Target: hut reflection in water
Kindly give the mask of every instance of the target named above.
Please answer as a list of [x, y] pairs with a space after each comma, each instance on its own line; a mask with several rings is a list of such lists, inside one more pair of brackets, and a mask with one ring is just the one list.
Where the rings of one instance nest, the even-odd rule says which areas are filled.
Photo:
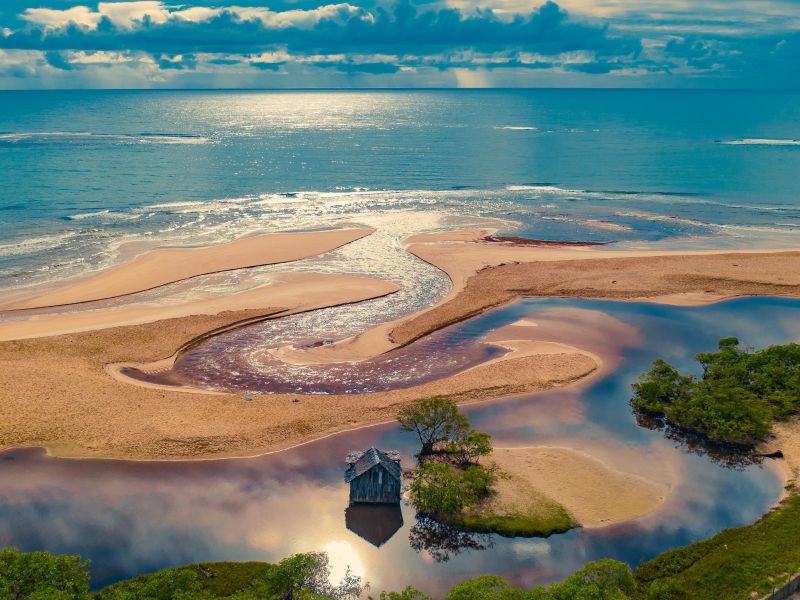
[[351, 451], [345, 459], [348, 467], [345, 473], [345, 481], [350, 484], [349, 505], [345, 512], [346, 528], [377, 547], [387, 542], [404, 524], [400, 504], [402, 477], [399, 453], [391, 451], [384, 452], [373, 447], [365, 451]]
[[400, 504], [355, 504], [348, 507], [345, 511], [345, 519], [347, 529], [379, 548], [390, 539], [404, 524]]

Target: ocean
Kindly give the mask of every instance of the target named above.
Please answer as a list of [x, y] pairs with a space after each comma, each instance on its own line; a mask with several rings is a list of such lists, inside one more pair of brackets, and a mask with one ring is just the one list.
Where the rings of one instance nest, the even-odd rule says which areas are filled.
[[800, 92], [637, 90], [388, 90], [384, 91], [2, 91], [0, 101], [0, 289], [50, 282], [107, 266], [125, 258], [120, 248], [204, 245], [264, 231], [316, 229], [366, 221], [395, 211], [436, 213], [451, 216], [451, 225], [497, 219], [502, 232], [543, 239], [615, 242], [624, 247], [797, 247], [800, 227]]

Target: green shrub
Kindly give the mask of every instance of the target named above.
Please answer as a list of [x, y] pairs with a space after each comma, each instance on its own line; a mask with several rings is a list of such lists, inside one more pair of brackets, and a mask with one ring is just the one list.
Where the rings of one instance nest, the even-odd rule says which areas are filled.
[[641, 413], [660, 416], [669, 424], [680, 429], [700, 433], [712, 441], [743, 446], [753, 446], [766, 438], [775, 420], [784, 420], [800, 410], [800, 344], [775, 345], [758, 351], [746, 351], [739, 347], [737, 338], [730, 337], [719, 340], [717, 352], [700, 353], [696, 357], [703, 370], [702, 379], [685, 376], [661, 359], [654, 361], [651, 369], [632, 385], [634, 393], [631, 403], [634, 409]]
[[35, 552], [23, 553], [14, 548], [0, 550], [0, 599], [21, 600], [81, 600], [89, 597], [89, 561], [81, 561], [80, 556], [70, 555], [54, 555], [47, 552]]
[[456, 468], [447, 463], [435, 462], [423, 462], [417, 469], [415, 478], [410, 487], [410, 495], [418, 510], [423, 513], [456, 516], [465, 509], [476, 505], [489, 494], [496, 478], [493, 471], [478, 465], [471, 465], [464, 469]]

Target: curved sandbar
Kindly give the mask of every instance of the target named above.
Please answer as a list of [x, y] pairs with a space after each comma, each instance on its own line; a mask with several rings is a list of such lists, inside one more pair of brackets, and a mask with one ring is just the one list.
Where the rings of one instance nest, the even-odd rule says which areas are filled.
[[198, 276], [239, 269], [294, 261], [322, 254], [371, 234], [374, 230], [366, 228], [300, 233], [276, 233], [253, 236], [218, 245], [196, 248], [168, 248], [151, 251], [138, 256], [131, 261], [87, 277], [82, 277], [57, 288], [25, 298], [18, 297], [26, 290], [7, 291], [5, 296], [15, 298], [0, 302], [0, 310], [12, 310], [72, 304], [119, 297], [160, 287], [168, 284]]
[[255, 310], [265, 307], [286, 307], [277, 311], [286, 313], [306, 311], [336, 304], [348, 303], [375, 298], [393, 293], [401, 289], [392, 282], [369, 278], [315, 273], [280, 273], [275, 275], [272, 283], [227, 296], [216, 296], [194, 299], [187, 302], [172, 304], [155, 301], [77, 312], [50, 313], [31, 315], [26, 320], [0, 322], [0, 341], [42, 337], [147, 323], [166, 319], [196, 315], [214, 315], [227, 311]]
[[[0, 446], [46, 446], [56, 454], [137, 458], [191, 458], [247, 455], [283, 448], [337, 431], [393, 419], [400, 404], [434, 394], [450, 395], [463, 402], [546, 388], [570, 382], [595, 370], [597, 361], [580, 351], [553, 353], [553, 349], [478, 367], [443, 379], [410, 388], [371, 394], [303, 397], [298, 403], [295, 395], [258, 396], [246, 403], [238, 395], [141, 388], [112, 380], [103, 368], [111, 362], [148, 362], [173, 354], [182, 344], [214, 329], [280, 309], [259, 309], [170, 319], [154, 323], [60, 336], [0, 343]], [[434, 330], [520, 296], [566, 295], [623, 299], [658, 298], [673, 294], [699, 294], [705, 300], [745, 294], [800, 295], [800, 252], [637, 253], [576, 248], [529, 247], [471, 241], [487, 235], [485, 230], [459, 236], [460, 242], [436, 241], [412, 246], [411, 251], [445, 270], [456, 284], [453, 294], [442, 304], [393, 326], [391, 341], [380, 327], [365, 333], [364, 338], [379, 330], [389, 348], [410, 342]], [[263, 306], [291, 307], [263, 299]]]
[[461, 402], [546, 389], [580, 379], [596, 369], [595, 361], [581, 353], [564, 353], [528, 356], [474, 369], [411, 388], [367, 394], [301, 396], [290, 394], [254, 395], [251, 402], [236, 394], [216, 394], [134, 386], [111, 378], [104, 369], [105, 364], [127, 361], [148, 361], [174, 353], [175, 349], [205, 332], [266, 313], [266, 309], [169, 319], [147, 324], [43, 338], [0, 342], [0, 448], [42, 446], [59, 456], [181, 460], [251, 455], [281, 449], [332, 433], [393, 419], [400, 406], [423, 397], [446, 394]]
[[543, 447], [495, 448], [490, 458], [511, 478], [499, 480], [496, 486], [496, 496], [491, 500], [495, 513], [523, 513], [536, 509], [537, 498], [554, 501], [565, 508], [581, 526], [589, 528], [603, 527], [635, 519], [654, 511], [664, 502], [670, 491], [669, 486], [637, 475], [616, 470], [589, 454], [569, 448]]
[[391, 330], [390, 339], [395, 345], [403, 345], [441, 328], [520, 297], [571, 297], [660, 302], [697, 305], [745, 295], [800, 296], [800, 251], [712, 251], [689, 253], [654, 251], [599, 250], [573, 247], [531, 247], [493, 244], [476, 241], [414, 244], [408, 250], [448, 273], [455, 285], [454, 293], [442, 303], [405, 321]]
[[700, 251], [696, 252], [612, 250], [566, 244], [526, 245], [486, 241], [496, 231], [488, 227], [451, 232], [419, 234], [406, 240], [409, 252], [444, 271], [453, 283], [453, 291], [435, 306], [409, 317], [376, 326], [357, 336], [317, 348], [283, 347], [274, 352], [276, 356], [294, 364], [316, 364], [365, 360], [411, 342], [432, 332], [521, 297], [562, 296], [660, 302], [681, 305], [696, 305], [744, 295], [800, 296], [800, 251], [743, 250], [739, 251]]

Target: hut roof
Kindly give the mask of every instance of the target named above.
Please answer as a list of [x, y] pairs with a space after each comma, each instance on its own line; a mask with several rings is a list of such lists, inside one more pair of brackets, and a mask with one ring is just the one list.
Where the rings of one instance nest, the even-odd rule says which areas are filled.
[[349, 483], [355, 479], [379, 464], [383, 465], [390, 474], [398, 480], [402, 478], [402, 473], [399, 461], [388, 454], [381, 451], [373, 447], [362, 453], [358, 459], [351, 463], [345, 474], [345, 482]]

